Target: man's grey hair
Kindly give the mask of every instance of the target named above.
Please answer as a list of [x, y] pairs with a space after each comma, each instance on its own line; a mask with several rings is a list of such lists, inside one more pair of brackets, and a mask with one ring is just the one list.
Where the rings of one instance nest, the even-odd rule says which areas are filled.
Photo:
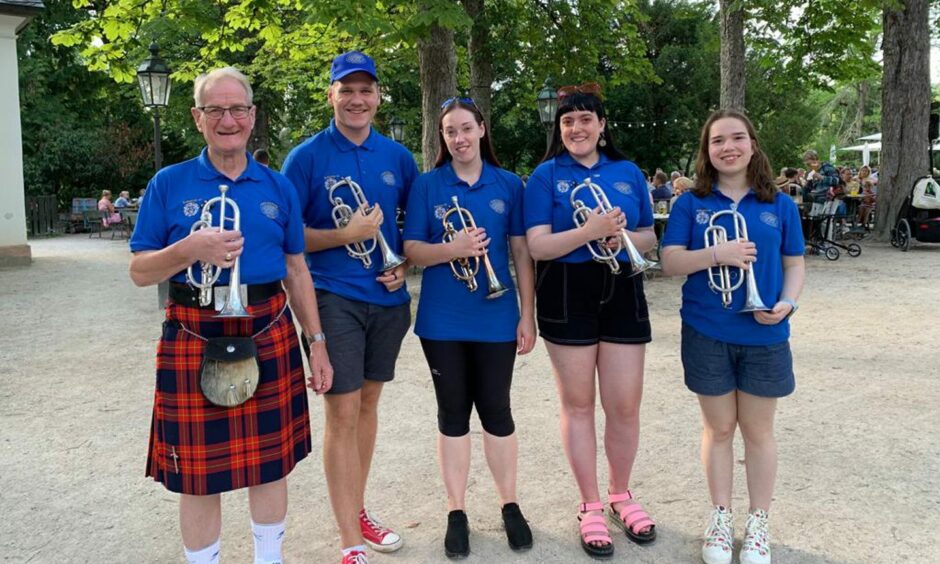
[[194, 101], [196, 107], [203, 107], [203, 100], [206, 90], [220, 80], [226, 78], [230, 78], [239, 82], [245, 90], [246, 94], [246, 100], [248, 105], [253, 105], [253, 92], [247, 77], [235, 67], [229, 66], [221, 68], [215, 69], [207, 73], [199, 75], [194, 82]]
[[808, 150], [804, 152], [803, 156], [803, 160], [805, 161], [809, 160], [818, 161], [819, 159], [818, 153], [814, 150]]

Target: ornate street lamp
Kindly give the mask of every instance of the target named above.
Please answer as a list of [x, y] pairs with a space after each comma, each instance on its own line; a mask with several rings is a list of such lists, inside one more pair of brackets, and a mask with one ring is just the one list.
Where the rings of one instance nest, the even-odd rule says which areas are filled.
[[405, 122], [396, 116], [390, 119], [388, 125], [390, 132], [391, 138], [398, 143], [403, 143], [405, 135]]
[[144, 60], [138, 68], [137, 75], [144, 106], [153, 110], [154, 130], [154, 147], [155, 153], [154, 158], [155, 168], [158, 172], [162, 165], [161, 138], [160, 132], [159, 109], [167, 107], [171, 88], [170, 70], [159, 55], [157, 42], [153, 41], [149, 47], [150, 57]]
[[558, 107], [558, 97], [550, 77], [545, 80], [543, 87], [536, 98], [540, 121], [546, 129], [546, 147], [550, 146], [553, 126]]

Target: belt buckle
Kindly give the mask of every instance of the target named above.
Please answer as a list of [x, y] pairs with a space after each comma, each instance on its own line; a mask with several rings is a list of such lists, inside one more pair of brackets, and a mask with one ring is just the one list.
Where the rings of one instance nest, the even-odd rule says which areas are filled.
[[[215, 311], [221, 311], [229, 298], [230, 286], [213, 286], [213, 302]], [[239, 292], [242, 300], [242, 304], [249, 305], [248, 298], [248, 284], [239, 284]]]

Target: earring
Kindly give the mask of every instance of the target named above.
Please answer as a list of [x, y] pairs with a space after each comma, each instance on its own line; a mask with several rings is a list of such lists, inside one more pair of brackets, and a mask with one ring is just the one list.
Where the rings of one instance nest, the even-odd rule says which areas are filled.
[[605, 147], [607, 144], [606, 139], [602, 137], [601, 137], [598, 143], [598, 146], [603, 147]]

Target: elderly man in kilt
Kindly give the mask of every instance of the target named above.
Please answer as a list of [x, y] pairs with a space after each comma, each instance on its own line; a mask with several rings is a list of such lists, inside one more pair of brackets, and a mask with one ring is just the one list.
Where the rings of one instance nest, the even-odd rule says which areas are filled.
[[[208, 146], [195, 158], [160, 170], [149, 183], [131, 242], [130, 278], [140, 287], [170, 279], [170, 296], [157, 353], [156, 389], [146, 474], [180, 495], [180, 525], [187, 563], [210, 563], [219, 561], [221, 521], [220, 493], [247, 487], [257, 564], [280, 563], [287, 505], [286, 475], [312, 450], [301, 350], [291, 310], [308, 336], [322, 335], [313, 285], [303, 257], [303, 225], [296, 192], [285, 177], [255, 162], [245, 149], [255, 121], [251, 87], [244, 75], [230, 66], [196, 78], [192, 115]], [[322, 339], [310, 347], [310, 387], [320, 395], [332, 386], [332, 369]], [[236, 303], [228, 293], [246, 293], [240, 317], [220, 317], [214, 305]], [[213, 388], [232, 373], [232, 366], [244, 367], [244, 384]], [[211, 283], [203, 278], [211, 273], [210, 264], [221, 272], [212, 290], [202, 293], [194, 285]], [[190, 230], [208, 212], [210, 227]], [[233, 287], [237, 271], [243, 284]]]

